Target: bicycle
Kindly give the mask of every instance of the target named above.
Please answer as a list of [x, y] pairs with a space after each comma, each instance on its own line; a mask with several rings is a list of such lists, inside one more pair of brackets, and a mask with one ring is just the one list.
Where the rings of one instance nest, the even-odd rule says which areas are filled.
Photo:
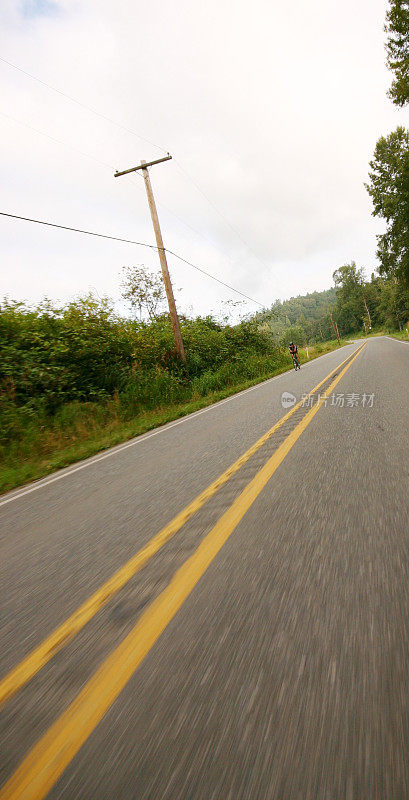
[[295, 370], [296, 371], [301, 368], [301, 367], [300, 363], [296, 354], [292, 354], [293, 365]]

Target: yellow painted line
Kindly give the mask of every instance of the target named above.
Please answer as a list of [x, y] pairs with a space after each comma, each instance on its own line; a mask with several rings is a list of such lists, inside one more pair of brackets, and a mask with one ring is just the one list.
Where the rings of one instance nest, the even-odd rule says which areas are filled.
[[[169, 584], [142, 615], [134, 628], [98, 669], [66, 711], [61, 715], [34, 747], [0, 792], [0, 800], [42, 800], [54, 785], [115, 700], [181, 606], [260, 493], [325, 401], [323, 397], [307, 413], [218, 521], [193, 554], [177, 571]], [[330, 394], [362, 350], [361, 347], [350, 362], [334, 380], [328, 390]]]
[[[36, 648], [32, 651], [0, 681], [0, 706], [13, 696], [75, 636], [144, 565], [157, 553], [170, 538], [178, 532], [181, 528], [249, 459], [291, 416], [302, 404], [301, 400], [257, 441], [234, 463], [177, 515], [97, 590]], [[326, 376], [308, 395], [311, 396], [339, 369], [351, 358], [351, 354]]]

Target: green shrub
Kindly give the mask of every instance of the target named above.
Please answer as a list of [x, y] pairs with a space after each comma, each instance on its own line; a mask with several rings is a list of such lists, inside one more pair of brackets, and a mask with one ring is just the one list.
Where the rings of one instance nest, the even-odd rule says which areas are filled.
[[176, 354], [169, 316], [165, 313], [150, 323], [131, 321], [117, 317], [106, 300], [98, 301], [89, 296], [59, 308], [46, 301], [34, 309], [19, 303], [5, 302], [0, 306], [0, 449], [3, 459], [11, 461], [44, 453], [92, 435], [93, 431], [120, 421], [128, 421], [145, 411], [170, 407], [248, 381], [267, 377], [285, 362], [285, 353], [274, 344], [270, 333], [261, 330], [256, 322], [243, 322], [234, 326], [220, 324], [210, 317], [180, 320], [187, 357], [186, 366], [181, 363]]

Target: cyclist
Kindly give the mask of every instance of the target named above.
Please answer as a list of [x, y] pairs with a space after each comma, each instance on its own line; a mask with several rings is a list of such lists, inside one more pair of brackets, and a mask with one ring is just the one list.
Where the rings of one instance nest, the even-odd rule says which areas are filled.
[[299, 360], [298, 349], [296, 345], [291, 341], [289, 344], [289, 351], [294, 362], [295, 359], [299, 365]]

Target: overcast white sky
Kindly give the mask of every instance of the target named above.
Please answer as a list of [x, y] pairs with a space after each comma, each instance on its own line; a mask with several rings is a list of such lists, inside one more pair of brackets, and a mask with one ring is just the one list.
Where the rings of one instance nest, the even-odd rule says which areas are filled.
[[[383, 26], [387, 0], [252, 0], [200, 0], [0, 0], [0, 56], [125, 126], [143, 138], [116, 127], [0, 61], [1, 113], [1, 210], [152, 243], [154, 238], [141, 177], [114, 179], [113, 172], [163, 155], [153, 143], [169, 151], [177, 159], [151, 169], [165, 245], [268, 306], [276, 299], [331, 286], [333, 270], [353, 258], [370, 273], [375, 267], [376, 234], [381, 224], [371, 217], [371, 204], [363, 185], [377, 138], [406, 121], [407, 112], [394, 108], [385, 95], [391, 79], [385, 65]], [[121, 266], [135, 263], [157, 268], [157, 255], [152, 251], [0, 218], [2, 241], [2, 294], [34, 302], [44, 296], [64, 300], [92, 289], [119, 299]], [[239, 298], [171, 257], [169, 263], [180, 309], [196, 313], [218, 312], [224, 300]], [[66, 143], [55, 143], [31, 128]], [[253, 311], [258, 307], [248, 302], [242, 310]], [[207, 202], [190, 177], [213, 204]]]

